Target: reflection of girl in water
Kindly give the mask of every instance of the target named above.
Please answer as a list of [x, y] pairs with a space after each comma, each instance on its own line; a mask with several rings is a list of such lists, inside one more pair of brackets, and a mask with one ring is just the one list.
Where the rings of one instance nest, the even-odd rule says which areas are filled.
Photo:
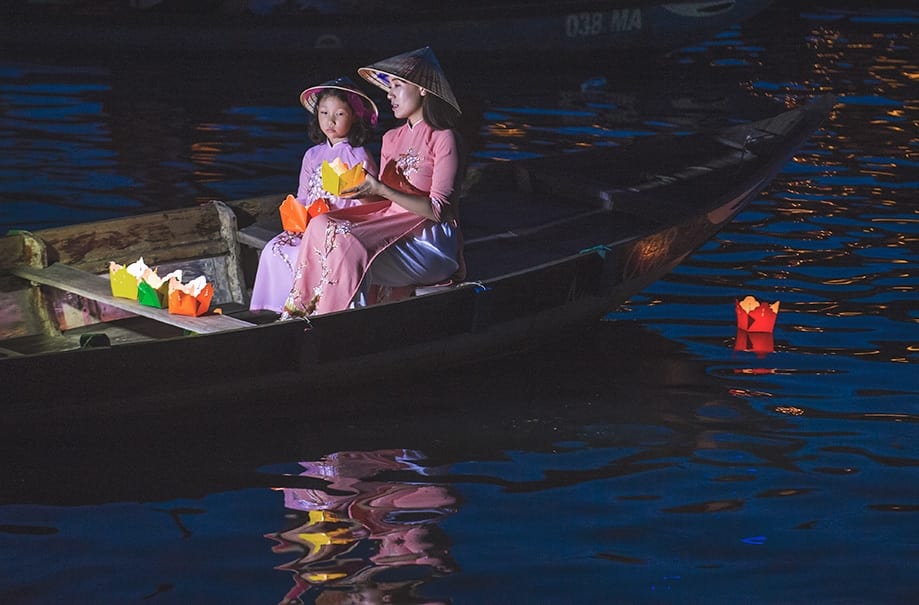
[[316, 599], [316, 603], [372, 603], [377, 602], [430, 603], [411, 596], [421, 582], [416, 571], [411, 573], [413, 580], [378, 582], [374, 577], [383, 570], [406, 566], [428, 567], [428, 575], [451, 573], [456, 568], [448, 553], [448, 539], [436, 524], [445, 515], [453, 512], [457, 500], [446, 487], [418, 481], [378, 481], [373, 478], [384, 472], [413, 472], [423, 478], [429, 472], [418, 464], [422, 457], [418, 452], [404, 450], [380, 450], [371, 452], [343, 452], [330, 455], [320, 461], [300, 463], [304, 470], [300, 476], [326, 480], [326, 488], [283, 488], [285, 507], [297, 513], [298, 525], [288, 530], [266, 536], [278, 542], [272, 549], [278, 553], [297, 553], [296, 559], [278, 568], [294, 572], [294, 586], [281, 603], [300, 603], [300, 596], [316, 586], [323, 591]]

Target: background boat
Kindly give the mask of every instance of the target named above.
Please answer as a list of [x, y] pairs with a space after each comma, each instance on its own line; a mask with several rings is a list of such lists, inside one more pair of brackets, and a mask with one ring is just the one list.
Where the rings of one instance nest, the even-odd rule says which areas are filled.
[[442, 55], [488, 53], [500, 60], [498, 53], [538, 53], [546, 55], [624, 50], [666, 50], [702, 40], [758, 14], [770, 5], [772, 0], [729, 0], [681, 1], [627, 0], [603, 1], [573, 0], [557, 2], [518, 1], [462, 3], [450, 6], [412, 2], [380, 3], [323, 3], [343, 7], [336, 10], [270, 11], [260, 15], [237, 5], [222, 11], [218, 3], [203, 4], [210, 10], [190, 9], [188, 3], [159, 3], [144, 11], [123, 6], [99, 8], [98, 3], [7, 2], [5, 18], [0, 22], [0, 48], [60, 53], [65, 52], [216, 54], [275, 54], [291, 59], [324, 51], [335, 56], [345, 54], [365, 58], [389, 55], [425, 45], [434, 45]]

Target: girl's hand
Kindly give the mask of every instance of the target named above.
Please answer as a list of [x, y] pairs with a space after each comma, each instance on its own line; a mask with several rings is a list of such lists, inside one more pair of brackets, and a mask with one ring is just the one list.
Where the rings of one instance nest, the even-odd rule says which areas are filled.
[[357, 198], [378, 197], [382, 195], [382, 184], [374, 177], [368, 173], [362, 183], [355, 187], [342, 191], [339, 197], [348, 198]]

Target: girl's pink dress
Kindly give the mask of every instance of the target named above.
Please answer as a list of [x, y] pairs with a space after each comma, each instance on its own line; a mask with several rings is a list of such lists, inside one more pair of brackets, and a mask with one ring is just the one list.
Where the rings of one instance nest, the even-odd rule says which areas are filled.
[[[268, 310], [280, 313], [290, 292], [294, 274], [294, 267], [301, 242], [301, 234], [283, 231], [269, 241], [261, 252], [250, 303], [250, 310]], [[321, 166], [323, 161], [332, 162], [337, 158], [351, 166], [362, 162], [369, 173], [377, 175], [376, 163], [364, 147], [355, 148], [345, 141], [331, 145], [327, 142], [319, 144], [307, 150], [302, 160], [297, 198], [300, 203], [307, 205], [321, 197], [326, 199], [332, 209], [338, 209], [361, 205], [359, 201], [335, 196], [322, 189]]]
[[[461, 279], [464, 271], [456, 209], [450, 198], [458, 193], [462, 172], [461, 159], [455, 134], [450, 130], [435, 130], [422, 120], [413, 127], [406, 124], [384, 134], [381, 153], [382, 181], [395, 189], [409, 193], [427, 195], [431, 198], [437, 221], [426, 219], [388, 200], [368, 203], [322, 214], [310, 222], [299, 250], [293, 286], [284, 312], [291, 315], [309, 315], [343, 310], [353, 304], [373, 304], [409, 296], [413, 286]], [[366, 278], [373, 278], [379, 257], [382, 277], [378, 283]]]

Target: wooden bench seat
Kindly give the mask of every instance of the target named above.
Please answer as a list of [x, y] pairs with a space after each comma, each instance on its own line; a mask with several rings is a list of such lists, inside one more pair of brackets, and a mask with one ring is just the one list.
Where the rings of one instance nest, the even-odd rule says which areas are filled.
[[246, 227], [239, 229], [237, 233], [237, 239], [239, 243], [254, 248], [261, 250], [267, 245], [268, 241], [278, 234], [280, 230], [268, 225], [261, 223], [254, 223]]
[[253, 324], [233, 317], [218, 314], [196, 317], [172, 314], [168, 310], [142, 305], [136, 301], [124, 298], [114, 297], [111, 293], [110, 280], [106, 277], [83, 271], [65, 264], [56, 263], [44, 268], [39, 268], [21, 265], [11, 268], [10, 273], [38, 284], [60, 289], [141, 316], [197, 333], [210, 333], [253, 326]]

